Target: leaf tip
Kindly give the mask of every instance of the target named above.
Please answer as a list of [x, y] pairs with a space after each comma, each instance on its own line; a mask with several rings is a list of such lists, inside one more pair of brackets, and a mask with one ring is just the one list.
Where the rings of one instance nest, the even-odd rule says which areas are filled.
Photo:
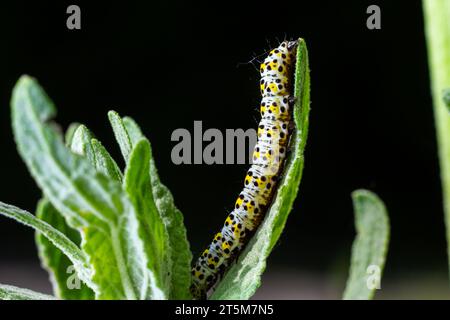
[[17, 83], [20, 84], [24, 84], [31, 83], [37, 80], [34, 79], [36, 78], [31, 77], [30, 75], [24, 74], [19, 78], [19, 79]]
[[351, 194], [352, 199], [355, 201], [363, 200], [366, 199], [371, 201], [372, 202], [382, 203], [382, 201], [380, 197], [378, 195], [371, 191], [366, 189], [355, 189]]
[[82, 124], [80, 124], [75, 131], [73, 136], [73, 140], [78, 139], [84, 137], [88, 138], [89, 140], [93, 138], [93, 136], [89, 129], [84, 125]]
[[70, 147], [72, 151], [73, 152], [79, 155], [86, 155], [86, 150], [87, 146], [86, 145], [91, 142], [91, 141], [94, 137], [92, 133], [90, 131], [85, 125], [81, 124], [80, 124], [73, 134]]
[[109, 110], [107, 114], [108, 118], [111, 120], [116, 118], [120, 118], [120, 115], [118, 114], [119, 113], [113, 110]]
[[56, 108], [51, 100], [47, 95], [36, 79], [27, 75], [22, 75], [16, 83], [13, 89], [11, 100], [10, 102], [12, 119], [15, 127], [22, 125], [25, 117], [19, 117], [25, 115], [28, 117], [32, 114], [41, 121], [45, 122], [53, 118], [56, 114]]

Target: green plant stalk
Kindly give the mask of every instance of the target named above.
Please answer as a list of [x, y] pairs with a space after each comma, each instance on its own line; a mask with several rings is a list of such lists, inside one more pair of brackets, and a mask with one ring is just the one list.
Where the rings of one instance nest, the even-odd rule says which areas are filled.
[[444, 101], [444, 90], [450, 87], [450, 1], [446, 0], [423, 0], [425, 26], [432, 89], [438, 148], [440, 163], [441, 178], [442, 186], [448, 248], [449, 265], [450, 267], [450, 113]]

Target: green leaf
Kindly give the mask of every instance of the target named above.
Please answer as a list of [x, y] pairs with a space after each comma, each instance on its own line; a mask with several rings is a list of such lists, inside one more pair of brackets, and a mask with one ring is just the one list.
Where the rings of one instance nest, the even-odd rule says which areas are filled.
[[88, 266], [86, 257], [76, 244], [69, 239], [62, 233], [44, 221], [37, 218], [28, 212], [13, 206], [0, 202], [0, 215], [2, 215], [15, 220], [38, 231], [50, 241], [55, 246], [60, 250], [68, 257], [83, 281], [90, 283], [89, 279], [90, 277], [90, 271]]
[[[80, 280], [78, 275], [74, 271], [73, 265], [70, 260], [41, 233], [36, 230], [35, 241], [42, 267], [48, 271], [55, 295], [59, 298], [68, 300], [93, 299], [94, 295], [93, 291]], [[79, 246], [81, 239], [78, 231], [69, 227], [65, 221], [64, 217], [56, 210], [45, 197], [39, 201], [36, 213], [37, 218], [46, 222], [65, 235], [73, 242]], [[72, 123], [67, 130], [65, 136], [66, 145], [70, 145], [76, 130], [81, 125], [77, 123]]]
[[74, 132], [70, 144], [68, 144], [73, 152], [79, 155], [86, 156], [89, 162], [95, 166], [96, 160], [95, 153], [91, 142], [94, 137], [93, 135], [87, 127], [83, 125], [79, 125], [77, 129]]
[[[173, 196], [167, 187], [160, 182], [153, 156], [151, 157], [150, 164], [150, 174], [153, 197], [159, 213], [163, 220], [167, 231], [170, 246], [171, 268], [171, 286], [170, 299], [192, 299], [189, 289], [191, 281], [191, 274], [190, 274], [192, 255], [187, 237], [182, 214], [175, 206]], [[121, 136], [128, 136], [132, 146], [144, 137], [140, 128], [132, 118], [128, 117], [123, 117], [123, 125], [119, 124], [116, 128], [127, 131], [123, 133], [117, 133]]]
[[303, 39], [299, 39], [295, 75], [295, 84], [294, 93], [296, 100], [294, 107], [294, 115], [295, 129], [291, 139], [291, 154], [287, 160], [282, 180], [280, 182], [277, 193], [269, 210], [264, 220], [236, 262], [225, 275], [210, 298], [214, 300], [233, 299], [249, 299], [261, 284], [261, 276], [266, 267], [266, 260], [280, 236], [297, 194], [302, 175], [304, 160], [304, 152], [308, 130], [309, 98], [310, 81], [309, 76], [308, 56], [306, 44]]
[[[73, 264], [60, 249], [59, 249], [40, 232], [36, 232], [36, 242], [38, 249], [40, 259], [43, 266], [49, 273], [54, 293], [59, 299], [70, 300], [87, 300], [94, 299], [95, 295], [91, 289], [79, 280], [78, 276], [74, 273]], [[81, 240], [79, 232], [69, 227], [66, 223], [63, 217], [51, 204], [48, 200], [44, 198], [39, 202], [36, 214], [36, 217], [46, 222], [65, 235], [74, 243], [79, 245]]]
[[91, 139], [91, 143], [95, 157], [95, 166], [97, 171], [101, 172], [115, 180], [119, 182], [122, 182], [123, 177], [120, 169], [115, 161], [108, 152], [103, 146], [97, 139]]
[[353, 243], [350, 272], [343, 298], [346, 300], [368, 300], [373, 298], [377, 284], [380, 283], [388, 249], [390, 229], [388, 215], [385, 207], [382, 201], [373, 193], [367, 190], [357, 190], [352, 193], [352, 197], [354, 206], [355, 224], [357, 235]]
[[[154, 297], [143, 242], [138, 236], [138, 222], [135, 208], [122, 188], [121, 184], [99, 172], [84, 158], [71, 152], [63, 143], [52, 127], [48, 123], [55, 114], [55, 107], [34, 79], [23, 75], [14, 88], [12, 100], [12, 111], [14, 134], [19, 151], [33, 176], [50, 201], [64, 216], [72, 228], [81, 228], [83, 232], [82, 250], [89, 256], [89, 263], [93, 268], [92, 282], [96, 285], [95, 290], [97, 299], [148, 299]], [[157, 298], [162, 298], [158, 292]]]
[[446, 227], [447, 246], [448, 264], [450, 269], [450, 113], [445, 101], [442, 97], [443, 90], [450, 88], [450, 1], [446, 0], [423, 0], [424, 23], [426, 39], [428, 51], [429, 69], [433, 99], [433, 105], [439, 157], [443, 199]]
[[131, 145], [135, 145], [138, 141], [145, 137], [142, 132], [142, 131], [136, 122], [130, 117], [126, 116], [122, 118], [123, 126], [122, 128], [126, 130], [126, 134], [127, 134], [130, 140]]
[[150, 180], [149, 169], [151, 154], [150, 144], [147, 139], [142, 139], [134, 146], [130, 155], [125, 174], [124, 187], [136, 208], [139, 225], [139, 234], [142, 239], [145, 239], [144, 246], [148, 259], [148, 267], [153, 273], [152, 281], [158, 287], [168, 291], [170, 287], [170, 270], [171, 272], [170, 250], [168, 246], [168, 236], [164, 225], [155, 205], [152, 193]]
[[0, 285], [0, 300], [55, 300], [56, 298], [52, 296], [32, 291], [32, 290], [20, 288], [8, 285]]
[[76, 130], [82, 125], [78, 123], [71, 123], [67, 129], [65, 135], [65, 142], [67, 146], [70, 146], [72, 142]]
[[93, 135], [89, 129], [83, 125], [80, 125], [76, 130], [70, 145], [71, 150], [78, 155], [85, 156], [98, 172], [102, 173], [116, 181], [122, 182], [123, 175], [117, 164], [108, 152], [103, 146], [99, 140], [93, 138]]
[[[168, 261], [167, 255], [169, 250], [166, 242], [167, 237], [164, 226], [155, 206], [152, 196], [148, 165], [149, 167], [150, 150], [149, 141], [146, 142], [148, 147], [145, 146], [145, 140], [139, 146], [137, 145], [131, 151], [130, 158], [127, 166], [126, 177], [124, 184], [124, 189], [128, 194], [136, 209], [139, 235], [143, 242], [145, 251], [147, 255], [149, 274], [153, 292], [153, 298], [165, 299], [167, 288], [171, 286], [167, 275], [170, 270], [166, 265]], [[80, 127], [80, 134], [76, 135], [72, 145], [72, 150], [81, 155], [86, 156], [97, 170], [117, 181], [122, 182], [122, 175], [117, 165], [107, 151], [97, 139], [91, 139], [92, 135], [87, 128]]]
[[193, 299], [189, 289], [191, 282], [191, 267], [192, 255], [187, 237], [187, 233], [184, 223], [183, 216], [180, 210], [175, 206], [173, 196], [167, 187], [160, 182], [156, 167], [153, 160], [150, 163], [150, 172], [153, 192], [153, 196], [156, 202], [156, 205], [166, 227], [169, 237], [169, 241], [171, 250], [172, 266], [171, 276], [172, 290], [170, 295], [170, 299], [181, 300]]
[[108, 111], [108, 115], [115, 137], [118, 143], [125, 162], [128, 162], [129, 157], [131, 153], [133, 146], [129, 135], [121, 118], [117, 112], [113, 111]]
[[[93, 291], [87, 286], [83, 282], [79, 281], [79, 276], [73, 272], [73, 265], [70, 260], [41, 233], [36, 232], [35, 236], [35, 240], [42, 266], [48, 271], [55, 295], [60, 299], [69, 300], [83, 300], [94, 299], [95, 295]], [[69, 227], [61, 213], [56, 210], [45, 197], [39, 201], [36, 213], [36, 217], [48, 223], [67, 236], [73, 242], [79, 246], [81, 241], [80, 232]], [[65, 138], [66, 145], [70, 145], [73, 139], [74, 135], [80, 124], [76, 123], [72, 123], [66, 131]]]

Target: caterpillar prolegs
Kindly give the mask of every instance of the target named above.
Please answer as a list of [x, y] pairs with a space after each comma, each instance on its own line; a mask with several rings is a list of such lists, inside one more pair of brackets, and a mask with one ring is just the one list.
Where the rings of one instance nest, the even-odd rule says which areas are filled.
[[258, 128], [258, 139], [253, 152], [253, 161], [244, 181], [244, 187], [236, 201], [234, 210], [227, 217], [221, 231], [217, 233], [208, 248], [204, 251], [196, 262], [192, 270], [193, 281], [190, 289], [195, 299], [205, 298], [208, 291], [231, 264], [248, 241], [251, 235], [258, 227], [271, 203], [286, 155], [290, 135], [293, 101], [293, 75], [297, 45], [297, 41], [284, 41], [276, 48], [271, 51], [260, 66], [261, 79], [260, 86], [262, 97], [260, 108], [261, 118]]

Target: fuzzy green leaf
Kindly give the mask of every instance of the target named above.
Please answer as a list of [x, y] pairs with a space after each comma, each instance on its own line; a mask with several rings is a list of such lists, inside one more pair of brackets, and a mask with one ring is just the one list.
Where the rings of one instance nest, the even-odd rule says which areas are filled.
[[70, 144], [68, 144], [73, 152], [79, 155], [82, 155], [87, 157], [90, 163], [95, 165], [96, 163], [95, 153], [91, 142], [94, 137], [93, 135], [87, 127], [83, 125], [79, 125], [77, 129], [74, 132]]
[[55, 114], [55, 107], [34, 79], [23, 75], [14, 88], [12, 100], [12, 113], [15, 138], [21, 155], [33, 176], [50, 201], [64, 216], [71, 228], [81, 228], [83, 232], [82, 250], [89, 256], [89, 263], [93, 268], [94, 273], [91, 280], [95, 284], [96, 298], [101, 299], [150, 299], [153, 293], [150, 282], [151, 276], [147, 267], [147, 261], [142, 240], [138, 236], [138, 222], [135, 208], [122, 188], [121, 184], [99, 172], [84, 158], [75, 154], [68, 149], [54, 130], [48, 123]]
[[367, 190], [356, 190], [352, 194], [355, 218], [355, 224], [357, 235], [353, 244], [351, 261], [350, 272], [343, 298], [346, 300], [367, 300], [372, 299], [377, 287], [380, 283], [388, 249], [390, 228], [388, 215], [385, 207], [382, 201], [373, 193]]
[[65, 135], [65, 142], [67, 146], [70, 146], [71, 144], [76, 131], [81, 125], [81, 124], [74, 122], [76, 123], [71, 123], [67, 129]]
[[[94, 299], [95, 295], [91, 289], [79, 280], [79, 276], [74, 273], [73, 265], [69, 259], [43, 235], [37, 231], [35, 235], [35, 240], [42, 266], [48, 271], [53, 288], [54, 293], [57, 298], [67, 300], [87, 300]], [[80, 232], [68, 226], [64, 218], [45, 197], [39, 201], [36, 213], [36, 217], [48, 223], [67, 236], [73, 242], [79, 246], [81, 241]], [[74, 135], [80, 124], [76, 123], [72, 123], [66, 131], [65, 140], [67, 146], [71, 145]]]
[[125, 174], [124, 187], [136, 208], [139, 225], [139, 234], [144, 241], [144, 246], [148, 259], [148, 269], [153, 271], [154, 278], [152, 282], [157, 284], [158, 288], [164, 288], [164, 294], [168, 294], [170, 286], [170, 270], [171, 272], [170, 250], [168, 246], [168, 236], [162, 220], [158, 212], [153, 198], [149, 172], [149, 167], [151, 156], [150, 144], [147, 139], [143, 139], [134, 145], [130, 155]]
[[189, 290], [191, 282], [191, 275], [190, 271], [191, 267], [192, 255], [187, 238], [187, 234], [182, 214], [180, 210], [175, 206], [173, 197], [169, 189], [160, 182], [156, 167], [152, 158], [150, 165], [150, 172], [153, 192], [153, 196], [156, 202], [156, 205], [166, 227], [169, 236], [169, 240], [171, 251], [172, 266], [171, 277], [171, 282], [172, 286], [171, 290], [170, 299], [180, 300], [185, 299], [193, 299]]
[[[189, 289], [191, 278], [190, 269], [192, 257], [183, 220], [183, 214], [175, 207], [173, 196], [167, 187], [160, 182], [153, 156], [151, 157], [150, 164], [150, 174], [153, 197], [159, 213], [163, 220], [167, 231], [170, 251], [171, 263], [171, 284], [170, 299], [192, 299]], [[120, 136], [128, 136], [132, 146], [144, 137], [140, 128], [132, 118], [128, 117], [123, 117], [123, 125], [115, 126], [121, 130], [126, 130], [126, 133], [119, 133]]]
[[307, 47], [303, 39], [299, 39], [296, 64], [294, 93], [296, 100], [294, 107], [294, 116], [295, 128], [291, 141], [291, 155], [286, 161], [286, 166], [275, 197], [271, 206], [266, 215], [265, 219], [236, 262], [224, 276], [211, 297], [212, 300], [235, 299], [249, 299], [261, 284], [261, 276], [266, 267], [266, 260], [280, 236], [297, 195], [304, 164], [304, 152], [308, 129], [309, 101], [309, 93], [310, 85]]
[[123, 177], [120, 169], [115, 161], [109, 153], [97, 139], [91, 139], [91, 143], [95, 157], [95, 166], [97, 171], [101, 172], [106, 175], [119, 182], [122, 182]]
[[[70, 300], [87, 300], [94, 299], [95, 295], [93, 291], [81, 281], [74, 272], [73, 264], [60, 249], [59, 249], [40, 232], [36, 232], [36, 242], [38, 249], [40, 259], [43, 266], [49, 273], [54, 293], [59, 299]], [[66, 223], [63, 216], [56, 210], [48, 200], [44, 198], [39, 203], [36, 213], [36, 217], [46, 222], [65, 235], [75, 244], [79, 245], [81, 241], [79, 232], [69, 227]]]
[[32, 290], [20, 288], [14, 286], [6, 285], [0, 285], [0, 300], [55, 300], [56, 298], [52, 296], [32, 291]]
[[[169, 249], [167, 247], [165, 229], [161, 219], [157, 211], [152, 195], [149, 173], [150, 146], [148, 141], [143, 141], [133, 147], [130, 141], [131, 152], [127, 155], [129, 156], [124, 184], [124, 188], [135, 207], [137, 215], [139, 236], [143, 241], [144, 247], [147, 257], [150, 280], [152, 287], [152, 299], [163, 299], [167, 296], [167, 292], [170, 285], [169, 277], [170, 273], [170, 268], [168, 256]], [[80, 127], [82, 130], [78, 135], [76, 134], [72, 144], [73, 151], [88, 158], [97, 171], [101, 172], [113, 179], [120, 182], [122, 181], [122, 175], [117, 165], [107, 151], [97, 139], [91, 139], [92, 135], [87, 128]], [[118, 120], [119, 128], [124, 128], [120, 120]], [[124, 136], [128, 137], [128, 133], [125, 131]]]
[[123, 127], [126, 131], [126, 135], [127, 134], [130, 140], [131, 145], [135, 145], [138, 141], [145, 137], [142, 132], [142, 131], [136, 122], [130, 117], [126, 116], [122, 118], [123, 126]]
[[44, 236], [56, 247], [64, 253], [68, 257], [83, 281], [90, 283], [89, 279], [90, 277], [90, 271], [88, 266], [86, 257], [82, 251], [78, 247], [78, 246], [69, 239], [62, 233], [46, 222], [37, 218], [28, 212], [13, 206], [0, 202], [0, 215], [2, 215], [15, 220], [40, 232]]
[[70, 146], [71, 150], [78, 155], [85, 156], [98, 172], [100, 172], [118, 182], [122, 182], [123, 176], [121, 171], [117, 164], [106, 149], [103, 146], [99, 140], [95, 139], [91, 131], [85, 125], [80, 125], [75, 131]]
[[116, 139], [118, 143], [125, 162], [128, 162], [129, 157], [131, 153], [133, 146], [129, 135], [121, 118], [117, 112], [113, 111], [109, 111], [108, 116]]

